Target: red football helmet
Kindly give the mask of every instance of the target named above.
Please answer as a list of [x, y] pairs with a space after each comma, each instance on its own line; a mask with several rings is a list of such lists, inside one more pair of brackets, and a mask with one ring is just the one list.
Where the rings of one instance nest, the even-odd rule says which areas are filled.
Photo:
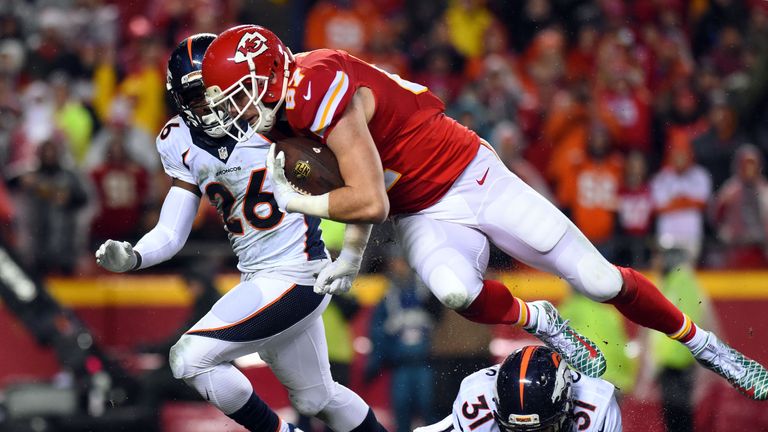
[[[256, 132], [263, 133], [269, 131], [275, 123], [276, 116], [285, 98], [293, 56], [291, 52], [276, 35], [264, 27], [253, 25], [241, 25], [229, 29], [220, 34], [211, 44], [204, 55], [202, 71], [208, 101], [210, 106], [217, 115], [222, 127], [231, 136], [240, 141], [246, 140]], [[258, 115], [244, 118], [249, 107], [255, 108]]]

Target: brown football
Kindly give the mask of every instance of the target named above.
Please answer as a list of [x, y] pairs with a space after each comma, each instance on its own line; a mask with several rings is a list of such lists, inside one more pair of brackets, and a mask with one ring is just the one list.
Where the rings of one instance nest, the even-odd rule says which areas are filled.
[[337, 161], [332, 151], [318, 141], [303, 137], [291, 137], [276, 141], [276, 153], [285, 152], [285, 176], [293, 188], [300, 193], [315, 195], [320, 195], [345, 185], [339, 170]]

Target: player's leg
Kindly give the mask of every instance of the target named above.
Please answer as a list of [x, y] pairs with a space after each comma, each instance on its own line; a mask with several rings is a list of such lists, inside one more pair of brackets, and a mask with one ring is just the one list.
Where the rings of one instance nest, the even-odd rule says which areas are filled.
[[[755, 398], [768, 398], [768, 373], [760, 366], [721, 342], [712, 334], [701, 329], [667, 299], [654, 284], [634, 269], [614, 266], [605, 259], [571, 221], [566, 218], [557, 208], [510, 172], [496, 158], [488, 157], [486, 162], [494, 173], [488, 175], [488, 190], [474, 207], [478, 209], [477, 220], [478, 226], [502, 250], [521, 261], [564, 278], [578, 291], [597, 301], [613, 304], [623, 315], [637, 324], [660, 331], [685, 344], [704, 365], [724, 376], [744, 392], [756, 392]], [[465, 194], [471, 199], [477, 195]]]
[[328, 300], [314, 293], [311, 286], [297, 286], [286, 282], [266, 279], [240, 283], [217, 302], [208, 313], [173, 345], [170, 354], [170, 364], [174, 376], [196, 389], [199, 394], [231, 418], [251, 431], [279, 431], [284, 432], [294, 430], [293, 426], [281, 420], [256, 394], [247, 378], [229, 362], [234, 359], [257, 351], [276, 335], [306, 325], [306, 316], [319, 316]]
[[[489, 301], [485, 316], [473, 316], [472, 311], [467, 309], [481, 294], [486, 283], [483, 279], [489, 257], [489, 241], [483, 234], [474, 229], [454, 223], [435, 220], [428, 216], [416, 214], [395, 219], [394, 226], [398, 241], [403, 248], [408, 262], [421, 279], [444, 306], [457, 311], [469, 319], [484, 323], [524, 324], [520, 319], [526, 316], [527, 311], [520, 312], [525, 302], [517, 302], [506, 289], [496, 294], [495, 302]], [[492, 310], [494, 304], [499, 306]]]
[[268, 364], [275, 375], [288, 390], [291, 403], [301, 414], [320, 418], [333, 430], [339, 432], [385, 432], [384, 428], [379, 424], [372, 410], [357, 394], [334, 381], [331, 375], [327, 351], [327, 346], [322, 319], [319, 315], [300, 332], [292, 334], [281, 334], [259, 351], [261, 358]]
[[[512, 295], [507, 287], [495, 280], [483, 280], [488, 261], [489, 245], [487, 237], [476, 229], [457, 223], [434, 219], [432, 214], [415, 214], [395, 219], [395, 228], [398, 240], [403, 247], [409, 263], [435, 296], [446, 306], [453, 309], [471, 321], [487, 324], [506, 324], [519, 325], [529, 330], [537, 325], [539, 312], [557, 315], [556, 310], [549, 303], [545, 302], [546, 307], [532, 307], [522, 300]], [[539, 337], [563, 355], [569, 363], [587, 375], [598, 376], [605, 371], [605, 359], [595, 344], [573, 330], [558, 316], [551, 330], [552, 335], [548, 339], [541, 336], [545, 331], [540, 332]], [[469, 208], [466, 204], [449, 197], [438, 205], [451, 208], [462, 207]]]

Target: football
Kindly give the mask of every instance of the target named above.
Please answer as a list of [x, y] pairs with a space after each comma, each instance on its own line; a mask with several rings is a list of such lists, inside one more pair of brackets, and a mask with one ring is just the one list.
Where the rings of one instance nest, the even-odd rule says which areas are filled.
[[337, 161], [332, 151], [317, 141], [303, 137], [291, 137], [276, 141], [276, 152], [284, 151], [285, 159], [285, 176], [293, 188], [299, 193], [314, 195], [320, 195], [342, 186], [344, 182], [340, 173]]

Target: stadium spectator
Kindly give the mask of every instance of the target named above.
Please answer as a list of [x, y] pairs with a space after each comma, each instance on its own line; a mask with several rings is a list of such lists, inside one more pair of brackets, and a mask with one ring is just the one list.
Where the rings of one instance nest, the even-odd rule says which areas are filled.
[[579, 29], [575, 44], [568, 52], [566, 59], [566, 76], [569, 82], [574, 83], [578, 83], [588, 81], [594, 76], [596, 65], [596, 54], [595, 47], [598, 43], [600, 35], [595, 25], [589, 24], [584, 24]]
[[65, 167], [63, 163], [64, 143], [56, 136], [40, 144], [39, 150], [39, 165], [37, 169], [20, 177], [20, 185], [28, 199], [29, 209], [25, 214], [28, 220], [33, 267], [40, 274], [46, 274], [50, 272], [58, 272], [70, 275], [74, 272], [80, 252], [76, 246], [78, 234], [76, 227], [76, 216], [87, 202], [85, 187], [77, 172]]
[[544, 120], [541, 141], [543, 145], [530, 147], [538, 147], [538, 153], [534, 159], [530, 149], [526, 154], [529, 160], [543, 171], [549, 182], [553, 185], [558, 203], [563, 201], [568, 188], [567, 183], [571, 180], [567, 178], [568, 168], [576, 161], [584, 157], [591, 124], [590, 105], [589, 93], [582, 86], [572, 86], [557, 93], [554, 98], [551, 107]]
[[713, 224], [717, 229], [718, 238], [724, 245], [725, 262], [723, 263], [726, 268], [765, 268], [768, 264], [768, 183], [762, 171], [764, 161], [759, 151], [753, 145], [743, 145], [738, 150], [732, 164], [733, 174], [716, 193], [712, 209]]
[[39, 33], [32, 41], [25, 71], [34, 79], [47, 79], [53, 71], [63, 71], [69, 75], [75, 75], [80, 68], [78, 56], [67, 44], [67, 27], [66, 10], [53, 7], [47, 7], [38, 12]]
[[70, 150], [78, 166], [83, 161], [89, 148], [93, 129], [93, 120], [89, 112], [71, 92], [72, 81], [63, 72], [55, 72], [50, 76], [51, 89], [53, 93], [55, 127], [62, 132], [70, 146]]
[[694, 54], [698, 57], [705, 55], [715, 46], [718, 36], [724, 27], [729, 26], [737, 28], [745, 28], [749, 12], [745, 2], [734, 0], [714, 0], [709, 2], [702, 14], [694, 22], [692, 37], [691, 41]]
[[714, 189], [720, 188], [731, 174], [730, 163], [737, 148], [747, 143], [748, 139], [740, 127], [738, 118], [733, 106], [729, 104], [724, 93], [718, 92], [713, 94], [710, 100], [709, 122], [710, 126], [706, 132], [693, 140], [692, 144], [695, 158], [711, 175]]
[[491, 144], [496, 150], [504, 164], [513, 172], [534, 189], [550, 201], [554, 198], [550, 189], [544, 178], [538, 170], [529, 162], [523, 158], [523, 151], [527, 145], [524, 137], [518, 126], [514, 123], [509, 121], [505, 121], [497, 124], [493, 130], [491, 136]]
[[414, 80], [427, 87], [441, 98], [446, 105], [450, 105], [459, 94], [463, 85], [463, 75], [466, 62], [466, 58], [462, 55], [452, 46], [447, 24], [442, 20], [435, 23], [430, 30], [429, 42], [425, 51], [415, 53], [414, 66], [415, 71]]
[[304, 49], [311, 50], [321, 48], [327, 48], [342, 49], [354, 55], [360, 55], [367, 45], [372, 28], [371, 24], [380, 18], [376, 10], [370, 7], [368, 2], [356, 2], [349, 0], [321, 0], [314, 5], [307, 16], [304, 44]]
[[483, 61], [483, 67], [477, 86], [478, 103], [486, 110], [485, 119], [488, 123], [488, 127], [492, 128], [503, 121], [516, 121], [518, 109], [524, 97], [524, 92], [521, 84], [506, 58], [496, 55], [488, 55]]
[[[706, 116], [707, 108], [706, 100], [688, 83], [678, 83], [670, 94], [669, 106], [664, 108], [664, 100], [657, 104], [657, 119], [659, 123], [657, 133], [660, 138], [659, 142], [664, 144], [675, 141], [683, 141], [690, 142], [706, 132], [709, 127], [708, 120]], [[654, 152], [660, 156], [663, 152]]]
[[137, 235], [140, 231], [144, 208], [148, 201], [149, 183], [149, 177], [147, 172], [130, 158], [126, 151], [123, 135], [114, 135], [108, 145], [106, 161], [92, 170], [90, 175], [95, 188], [98, 201], [98, 209], [91, 226], [91, 244], [97, 247], [103, 242], [111, 238], [124, 238], [128, 241], [138, 241]]
[[484, 35], [493, 23], [494, 19], [492, 13], [487, 9], [485, 0], [454, 0], [450, 2], [445, 14], [445, 18], [450, 34], [451, 41], [456, 50], [467, 58], [479, 57], [483, 52]]
[[[673, 343], [662, 335], [651, 333], [648, 352], [651, 358], [655, 377], [661, 388], [664, 421], [668, 432], [693, 432], [693, 405], [692, 398], [695, 368], [695, 361], [690, 352]], [[688, 247], [678, 247], [667, 238], [661, 238], [659, 244], [656, 267], [661, 271], [662, 280], [660, 287], [665, 296], [693, 320], [704, 320], [711, 310], [707, 295], [699, 285], [687, 254]]]
[[138, 52], [135, 64], [130, 64], [131, 68], [125, 77], [120, 83], [116, 93], [132, 101], [132, 124], [147, 134], [146, 152], [154, 152], [154, 139], [165, 120], [165, 100], [164, 96], [165, 80], [165, 66], [163, 60], [163, 49], [159, 39], [149, 36], [139, 39], [136, 48]]
[[508, 20], [507, 28], [510, 33], [510, 38], [515, 49], [519, 52], [523, 52], [530, 45], [537, 34], [543, 30], [555, 25], [558, 21], [557, 15], [550, 0], [527, 0], [523, 2], [511, 2], [505, 15]]
[[555, 28], [551, 28], [537, 34], [532, 44], [521, 57], [520, 66], [520, 80], [524, 89], [526, 98], [522, 105], [518, 118], [522, 128], [528, 137], [535, 137], [539, 135], [541, 126], [541, 120], [551, 106], [553, 98], [564, 86], [565, 68], [565, 37], [561, 30]]
[[608, 367], [605, 373], [601, 378], [615, 385], [621, 395], [631, 394], [635, 386], [638, 367], [638, 359], [629, 357], [627, 348], [629, 339], [623, 318], [620, 313], [608, 305], [594, 302], [573, 290], [557, 307], [563, 316], [568, 319], [571, 326], [585, 336], [595, 341], [601, 341], [600, 347], [601, 351], [606, 357]]
[[653, 227], [654, 205], [648, 180], [647, 161], [644, 154], [634, 150], [627, 155], [623, 183], [618, 192], [618, 226], [620, 234], [619, 242], [620, 246], [617, 259], [619, 264], [639, 268], [646, 268], [649, 262], [649, 245]]
[[468, 128], [476, 131], [482, 138], [489, 137], [491, 127], [489, 111], [480, 101], [476, 89], [469, 87], [465, 87], [462, 93], [455, 102], [446, 109], [446, 113]]
[[571, 219], [584, 234], [607, 259], [613, 260], [616, 254], [616, 244], [614, 238], [616, 227], [615, 223], [618, 201], [618, 192], [623, 178], [623, 158], [613, 147], [608, 131], [602, 123], [595, 122], [591, 128], [586, 151], [583, 157], [574, 161], [568, 169], [566, 177], [571, 180], [567, 182], [561, 205], [570, 210]]
[[634, 149], [648, 152], [651, 136], [651, 104], [650, 97], [640, 65], [636, 64], [631, 53], [634, 48], [634, 40], [627, 29], [627, 35], [618, 31], [612, 38], [608, 38], [601, 44], [599, 54], [599, 78], [596, 84], [595, 99], [600, 117], [608, 127], [617, 148], [627, 151]]
[[372, 28], [370, 39], [363, 54], [361, 56], [362, 59], [390, 73], [406, 78], [410, 75], [410, 67], [407, 57], [397, 48], [395, 34], [395, 30], [389, 22], [384, 20], [379, 20], [369, 24]]
[[425, 51], [433, 43], [429, 42], [432, 37], [427, 29], [431, 29], [435, 22], [438, 22], [443, 15], [446, 7], [446, 2], [441, 1], [403, 0], [403, 4], [401, 13], [405, 15], [405, 28], [403, 34], [401, 47], [405, 47], [405, 51], [415, 58]]
[[451, 412], [454, 396], [458, 392], [463, 377], [475, 371], [493, 364], [490, 349], [492, 334], [489, 326], [468, 322], [459, 314], [438, 309], [440, 314], [432, 335], [432, 345], [430, 363], [434, 376], [434, 412], [439, 413]]
[[495, 21], [492, 25], [487, 28], [483, 36], [483, 40], [482, 47], [483, 51], [481, 55], [474, 57], [468, 59], [465, 75], [469, 83], [478, 79], [485, 72], [486, 60], [491, 57], [499, 58], [506, 64], [510, 71], [516, 71], [516, 58], [510, 50], [508, 45], [506, 32], [500, 23]]
[[378, 304], [371, 319], [370, 332], [372, 347], [365, 369], [365, 380], [370, 381], [384, 369], [392, 369], [390, 397], [395, 417], [396, 432], [409, 432], [413, 430], [412, 421], [418, 415], [426, 425], [438, 420], [434, 408], [434, 383], [433, 372], [428, 363], [431, 349], [436, 312], [440, 307], [428, 290], [416, 277], [399, 251], [390, 253], [388, 263], [390, 282], [386, 297]]
[[683, 32], [676, 19], [672, 18], [670, 23], [662, 28], [657, 25], [646, 25], [643, 29], [642, 40], [649, 47], [648, 58], [645, 64], [645, 72], [647, 76], [648, 88], [657, 98], [662, 94], [666, 96], [674, 87], [678, 83], [689, 78], [694, 71], [695, 65]]
[[696, 164], [690, 143], [684, 136], [679, 136], [669, 144], [666, 156], [665, 166], [651, 180], [651, 191], [657, 216], [657, 239], [666, 239], [685, 249], [693, 264], [697, 263], [702, 245], [704, 230], [703, 212], [712, 195], [711, 180], [709, 173], [702, 167]]
[[742, 72], [745, 68], [743, 52], [743, 40], [739, 29], [731, 25], [726, 25], [720, 32], [715, 47], [710, 51], [708, 55], [717, 73], [726, 79], [733, 74]]

